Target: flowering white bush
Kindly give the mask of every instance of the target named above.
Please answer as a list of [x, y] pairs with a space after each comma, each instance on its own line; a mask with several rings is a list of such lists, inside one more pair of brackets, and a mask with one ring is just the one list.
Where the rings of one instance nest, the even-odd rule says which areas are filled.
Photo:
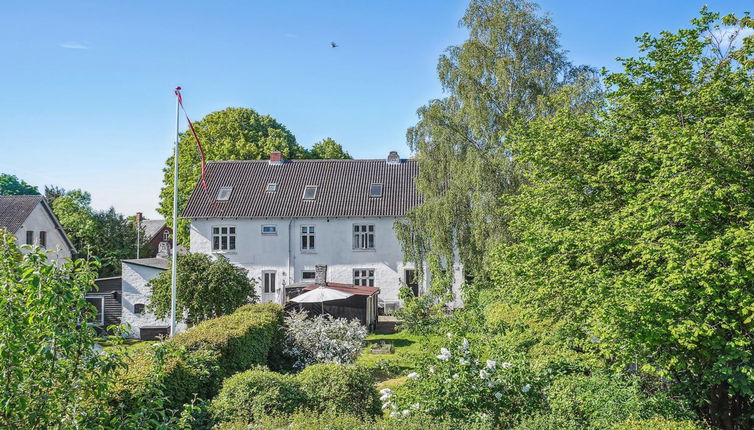
[[416, 371], [409, 374], [406, 383], [394, 390], [385, 389], [380, 392], [383, 409], [389, 411], [389, 416], [398, 417], [419, 413], [446, 418], [459, 418], [469, 422], [476, 422], [481, 426], [497, 426], [508, 427], [528, 411], [535, 408], [539, 398], [535, 388], [537, 382], [524, 359], [505, 361], [492, 358], [483, 360], [482, 355], [474, 350], [467, 339], [450, 335], [448, 343], [418, 366]]
[[285, 319], [286, 331], [286, 338], [283, 352], [294, 360], [293, 366], [298, 369], [302, 369], [310, 365], [320, 363], [331, 363], [344, 364], [353, 363], [364, 347], [364, 340], [367, 334], [366, 328], [356, 319], [350, 320], [335, 318], [329, 315], [309, 318], [307, 312], [290, 312]]

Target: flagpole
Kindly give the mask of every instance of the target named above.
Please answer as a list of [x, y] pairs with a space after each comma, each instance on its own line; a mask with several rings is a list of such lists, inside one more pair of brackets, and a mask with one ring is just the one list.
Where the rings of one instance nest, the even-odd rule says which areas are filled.
[[173, 202], [172, 239], [171, 288], [171, 336], [176, 335], [176, 295], [177, 273], [177, 247], [178, 225], [177, 219], [178, 217], [178, 172], [179, 150], [179, 115], [180, 111], [179, 94], [181, 87], [176, 87], [176, 132], [174, 148], [174, 173]]

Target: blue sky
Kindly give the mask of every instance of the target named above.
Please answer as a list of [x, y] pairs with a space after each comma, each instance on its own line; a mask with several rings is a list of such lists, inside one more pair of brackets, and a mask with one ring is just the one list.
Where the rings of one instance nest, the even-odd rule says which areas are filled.
[[[382, 158], [392, 149], [408, 156], [404, 131], [416, 121], [416, 109], [431, 99], [443, 96], [436, 77], [436, 59], [447, 46], [464, 41], [465, 33], [456, 25], [466, 6], [466, 1], [325, 1], [321, 2], [181, 1], [4, 1], [0, 16], [0, 172], [13, 174], [41, 188], [46, 184], [91, 191], [95, 208], [113, 207], [129, 215], [139, 210], [155, 218], [164, 161], [170, 154], [174, 131], [174, 86], [182, 85], [186, 106], [193, 119], [229, 106], [249, 107], [278, 119], [294, 133], [299, 143], [307, 147], [325, 137], [333, 137], [356, 158]], [[539, 3], [550, 14], [561, 33], [561, 43], [574, 63], [616, 68], [615, 57], [636, 55], [634, 37], [646, 31], [674, 30], [687, 24], [705, 2], [692, 0], [612, 2], [548, 0]], [[740, 13], [751, 8], [748, 1], [709, 1], [711, 10]], [[332, 40], [340, 45], [335, 50], [329, 47]]]

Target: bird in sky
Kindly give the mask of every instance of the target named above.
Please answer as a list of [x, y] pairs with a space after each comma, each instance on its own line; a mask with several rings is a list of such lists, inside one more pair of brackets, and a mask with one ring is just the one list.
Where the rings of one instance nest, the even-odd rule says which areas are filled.
[[338, 47], [338, 46], [335, 42], [331, 42], [331, 47], [334, 48]]

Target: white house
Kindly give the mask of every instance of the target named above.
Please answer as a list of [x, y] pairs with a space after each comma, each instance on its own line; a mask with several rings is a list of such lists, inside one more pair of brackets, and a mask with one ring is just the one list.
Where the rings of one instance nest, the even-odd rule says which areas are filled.
[[[75, 253], [75, 249], [62, 228], [45, 198], [40, 195], [20, 195], [16, 196], [0, 196], [0, 229], [4, 229], [15, 236], [19, 245], [30, 245], [50, 250], [48, 257], [50, 261], [62, 261], [69, 258]], [[30, 252], [27, 248], [22, 252]]]
[[[419, 295], [427, 289], [429, 276], [422, 276], [423, 284], [418, 283], [417, 269], [412, 262], [404, 262], [402, 250], [393, 227], [395, 222], [405, 216], [407, 211], [421, 202], [415, 182], [419, 167], [417, 161], [400, 159], [394, 151], [385, 159], [355, 160], [283, 160], [278, 152], [271, 154], [270, 160], [209, 162], [206, 167], [207, 191], [198, 183], [186, 205], [181, 217], [190, 219], [190, 252], [222, 256], [248, 270], [251, 277], [258, 280], [258, 294], [263, 302], [282, 301], [285, 286], [314, 279], [315, 264], [325, 264], [328, 268], [327, 279], [333, 282], [380, 287], [380, 304], [390, 311], [401, 304], [397, 293], [402, 283], [409, 284]], [[457, 263], [452, 265], [456, 291], [463, 279], [462, 270]]]

